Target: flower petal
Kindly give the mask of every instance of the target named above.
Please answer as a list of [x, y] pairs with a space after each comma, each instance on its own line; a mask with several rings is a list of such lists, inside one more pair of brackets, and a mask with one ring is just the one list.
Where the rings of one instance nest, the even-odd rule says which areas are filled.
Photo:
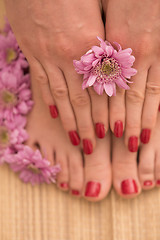
[[97, 77], [96, 75], [91, 75], [88, 80], [87, 82], [88, 86], [92, 86], [95, 82]]
[[122, 73], [124, 77], [130, 79], [132, 75], [133, 77], [137, 72], [137, 70], [133, 68], [122, 68]]
[[95, 54], [96, 57], [102, 56], [104, 54], [104, 50], [100, 47], [96, 46], [93, 46], [92, 49]]
[[115, 80], [115, 81], [117, 85], [121, 88], [125, 89], [126, 90], [130, 89], [130, 87], [124, 82], [122, 78], [121, 79], [120, 77]]
[[111, 83], [107, 83], [109, 84], [104, 84], [104, 88], [107, 95], [111, 97], [113, 94], [113, 89], [114, 91], [113, 86]]
[[97, 95], [102, 95], [103, 93], [103, 89], [104, 89], [103, 85], [97, 82], [95, 82], [93, 86], [95, 91], [99, 94]]

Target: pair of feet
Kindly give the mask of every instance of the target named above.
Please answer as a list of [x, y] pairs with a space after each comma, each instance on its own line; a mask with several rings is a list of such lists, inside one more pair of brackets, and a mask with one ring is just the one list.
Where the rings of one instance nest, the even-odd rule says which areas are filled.
[[84, 155], [79, 147], [72, 146], [65, 133], [58, 118], [54, 120], [51, 117], [47, 105], [43, 102], [40, 89], [36, 81], [34, 81], [34, 77], [32, 74], [32, 87], [33, 97], [35, 104], [28, 118], [27, 130], [30, 136], [27, 144], [34, 149], [38, 147], [52, 164], [60, 163], [62, 169], [58, 176], [57, 185], [61, 190], [68, 191], [73, 195], [77, 197], [83, 197], [91, 201], [97, 201], [102, 199], [107, 196], [112, 184], [119, 195], [128, 198], [134, 197], [140, 193], [142, 189], [148, 190], [154, 187], [155, 185], [160, 186], [160, 151], [158, 142], [160, 137], [160, 115], [158, 118], [156, 127], [152, 135], [151, 141], [146, 145], [141, 145], [139, 153], [139, 163], [137, 167], [137, 153], [130, 153], [124, 143], [124, 139], [115, 137], [108, 132], [105, 138], [101, 139], [97, 139], [97, 147], [91, 155]]

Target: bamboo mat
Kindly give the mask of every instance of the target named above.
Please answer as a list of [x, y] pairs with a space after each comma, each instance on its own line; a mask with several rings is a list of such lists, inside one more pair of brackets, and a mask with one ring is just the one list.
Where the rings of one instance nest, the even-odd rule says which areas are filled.
[[[76, 199], [66, 193], [64, 193], [59, 190], [53, 185], [44, 185], [33, 187], [22, 183], [14, 173], [5, 166], [0, 166], [0, 240], [160, 240], [160, 189], [155, 189], [148, 192], [143, 192], [140, 196], [133, 200], [126, 200], [122, 199], [112, 190], [108, 197], [99, 203], [90, 203], [82, 199]], [[0, 0], [0, 25], [3, 25], [4, 6], [2, 0]]]

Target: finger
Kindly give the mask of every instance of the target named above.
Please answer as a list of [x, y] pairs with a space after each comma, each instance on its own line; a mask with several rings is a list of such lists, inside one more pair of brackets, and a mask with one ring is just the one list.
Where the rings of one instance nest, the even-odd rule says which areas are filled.
[[62, 124], [69, 137], [72, 144], [76, 146], [80, 144], [80, 139], [77, 130], [76, 120], [74, 114], [69, 98], [69, 94], [65, 79], [63, 74], [61, 70], [53, 65], [51, 67], [50, 63], [47, 63], [47, 65], [45, 67], [49, 80], [50, 87], [53, 98], [54, 97], [60, 116]]
[[125, 138], [125, 142], [128, 147], [129, 151], [134, 152], [138, 150], [139, 141], [139, 137], [141, 129], [141, 121], [143, 104], [144, 102], [145, 88], [147, 76], [147, 67], [143, 68], [142, 67], [136, 68], [139, 72], [133, 77], [132, 78], [133, 83], [130, 85], [130, 89], [126, 91], [126, 119]]
[[104, 138], [106, 133], [108, 130], [108, 96], [104, 93], [100, 96], [96, 93], [92, 87], [91, 86], [88, 90], [91, 99], [92, 115], [92, 116], [94, 124], [96, 134], [98, 138]]
[[70, 98], [75, 114], [78, 128], [80, 136], [83, 141], [83, 149], [85, 154], [91, 154], [96, 144], [94, 129], [91, 112], [91, 104], [89, 96], [87, 90], [82, 90], [82, 76], [78, 75], [75, 71], [71, 65], [70, 69], [69, 66], [64, 72], [67, 82], [69, 89]]
[[159, 104], [160, 98], [160, 82], [159, 78], [160, 74], [160, 68], [158, 64], [157, 65], [153, 65], [150, 69], [148, 73], [148, 77], [146, 85], [145, 98], [143, 109], [142, 120], [142, 130], [140, 140], [141, 138], [141, 142], [145, 144], [149, 142], [150, 136], [152, 130], [155, 126], [157, 118]]
[[[37, 81], [39, 83], [41, 91], [41, 94], [44, 101], [49, 107], [50, 113], [52, 118], [57, 118], [58, 116], [58, 111], [53, 97], [52, 96], [49, 86], [49, 83], [48, 78], [42, 65], [35, 59], [35, 60], [31, 62], [30, 67], [34, 77], [33, 81]], [[34, 99], [34, 94], [33, 97]], [[36, 99], [35, 100], [36, 102]]]
[[119, 138], [123, 136], [123, 134], [125, 123], [125, 90], [118, 87], [117, 86], [116, 95], [117, 96], [111, 96], [113, 97], [109, 98], [109, 112], [110, 126], [111, 130], [114, 134], [115, 136]]

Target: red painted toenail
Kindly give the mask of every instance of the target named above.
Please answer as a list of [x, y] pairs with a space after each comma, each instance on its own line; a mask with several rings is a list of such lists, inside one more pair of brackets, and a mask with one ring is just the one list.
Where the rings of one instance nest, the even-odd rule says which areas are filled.
[[123, 122], [119, 120], [115, 122], [114, 131], [114, 135], [119, 138], [123, 136]]
[[81, 194], [80, 193], [78, 190], [72, 190], [72, 194], [77, 196]]
[[85, 196], [88, 197], [98, 197], [99, 193], [100, 193], [101, 185], [100, 183], [94, 182], [88, 182], [86, 186]]
[[70, 140], [72, 144], [76, 146], [80, 144], [80, 138], [77, 132], [78, 131], [70, 131], [69, 134]]
[[158, 185], [160, 185], [160, 180], [157, 180], [156, 183]]
[[60, 186], [61, 188], [68, 189], [69, 186], [68, 183], [61, 183]]
[[151, 180], [148, 180], [144, 181], [144, 186], [152, 186], [153, 182]]
[[96, 130], [96, 134], [98, 138], [104, 138], [105, 136], [105, 131], [104, 124], [100, 123], [96, 123], [96, 128], [95, 126]]
[[129, 139], [128, 144], [128, 148], [130, 152], [137, 152], [138, 148], [138, 137], [134, 136], [131, 136]]
[[83, 150], [85, 154], [91, 154], [93, 151], [93, 147], [92, 142], [88, 139], [83, 139]]
[[150, 138], [151, 130], [149, 129], [143, 129], [140, 136], [140, 139], [142, 143], [147, 144], [149, 142]]
[[123, 181], [122, 181], [121, 185], [121, 189], [123, 194], [133, 194], [138, 193], [138, 188], [135, 180], [131, 179], [127, 179]]
[[56, 106], [54, 105], [50, 105], [49, 107], [51, 116], [53, 117], [51, 118], [57, 118], [58, 116], [58, 111]]

